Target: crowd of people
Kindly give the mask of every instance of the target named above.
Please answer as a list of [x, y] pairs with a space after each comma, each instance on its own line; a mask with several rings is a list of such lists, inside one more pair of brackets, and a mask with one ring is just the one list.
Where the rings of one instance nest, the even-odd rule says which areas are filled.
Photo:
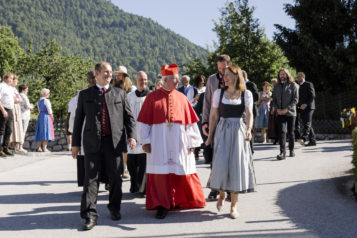
[[[72, 156], [80, 161], [82, 171], [78, 170], [79, 185], [83, 186], [80, 211], [80, 215], [84, 219], [83, 230], [91, 230], [97, 223], [98, 213], [96, 207], [99, 183], [104, 182], [109, 193], [108, 209], [113, 220], [121, 220], [122, 178], [130, 178], [130, 192], [146, 198], [146, 210], [156, 210], [156, 218], [164, 219], [170, 210], [200, 208], [206, 205], [201, 181], [196, 171], [196, 162], [202, 149], [205, 163], [211, 163], [211, 172], [206, 186], [211, 189], [208, 200], [217, 200], [216, 207], [218, 212], [222, 211], [225, 201], [230, 201], [230, 218], [235, 219], [239, 216], [237, 205], [239, 193], [248, 193], [256, 190], [253, 156], [254, 152], [253, 142], [259, 130], [261, 134], [262, 144], [271, 141], [275, 144], [279, 141], [280, 149], [277, 160], [286, 160], [286, 143], [288, 139], [289, 157], [295, 157], [294, 147], [295, 141], [307, 146], [316, 146], [315, 134], [311, 125], [315, 105], [314, 101], [315, 95], [313, 84], [306, 81], [304, 72], [297, 73], [297, 83], [286, 68], [281, 68], [277, 74], [277, 78], [264, 82], [259, 92], [255, 83], [249, 80], [247, 72], [232, 63], [228, 55], [219, 55], [217, 59], [217, 72], [207, 78], [203, 75], [196, 76], [192, 81], [188, 75], [179, 76], [179, 68], [176, 64], [164, 65], [153, 86], [149, 88], [147, 74], [143, 71], [139, 71], [134, 78], [136, 86], [134, 86], [125, 66], [120, 66], [113, 73], [112, 66], [107, 62], [100, 62], [87, 74], [88, 88], [77, 92], [68, 104], [67, 133], [68, 149], [72, 151]], [[4, 75], [0, 88], [0, 118], [1, 156], [12, 156], [11, 145], [15, 151], [24, 151], [22, 146], [33, 106], [27, 98], [28, 87], [24, 84], [19, 86], [19, 94], [16, 89], [18, 76], [10, 73]], [[39, 112], [36, 128], [37, 152], [48, 151], [47, 146], [48, 141], [54, 140], [52, 109], [49, 99], [50, 91], [42, 88], [40, 99], [37, 104]]]
[[[19, 77], [15, 74], [11, 73], [5, 73], [1, 81], [0, 86], [0, 137], [1, 141], [0, 156], [4, 158], [14, 156], [14, 154], [27, 154], [28, 151], [23, 148], [28, 127], [31, 116], [31, 112], [34, 108], [34, 104], [31, 104], [27, 96], [29, 88], [26, 84], [22, 84], [17, 87]], [[45, 88], [41, 90], [41, 97], [37, 104], [39, 115], [36, 123], [35, 140], [37, 143], [37, 152], [49, 152], [47, 145], [48, 141], [52, 141], [55, 139], [54, 134], [51, 104], [48, 98], [49, 96], [49, 90]]]

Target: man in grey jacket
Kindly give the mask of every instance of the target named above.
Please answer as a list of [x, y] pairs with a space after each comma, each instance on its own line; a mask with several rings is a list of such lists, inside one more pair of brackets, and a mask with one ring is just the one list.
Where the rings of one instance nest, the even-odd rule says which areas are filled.
[[[217, 57], [217, 64], [218, 72], [209, 76], [206, 85], [206, 89], [203, 103], [202, 118], [202, 131], [204, 135], [208, 136], [208, 128], [211, 106], [213, 95], [215, 90], [219, 88], [224, 87], [224, 82], [223, 78], [225, 70], [231, 64], [229, 56], [224, 54]], [[212, 151], [209, 152], [208, 150], [212, 150], [210, 146], [206, 147], [204, 152], [205, 156], [205, 160], [211, 161], [212, 158], [207, 159], [206, 156], [211, 156], [213, 155]], [[211, 200], [215, 200], [218, 194], [218, 191], [212, 190], [207, 198]]]
[[274, 109], [270, 112], [273, 113], [276, 111], [277, 115], [280, 149], [280, 153], [277, 157], [278, 160], [282, 160], [286, 158], [286, 134], [288, 134], [289, 139], [289, 143], [290, 157], [295, 157], [294, 148], [295, 137], [294, 134], [294, 128], [296, 117], [296, 105], [298, 102], [298, 85], [294, 81], [293, 77], [292, 77], [287, 69], [281, 68], [278, 74], [278, 84], [274, 87], [273, 98], [273, 105]]

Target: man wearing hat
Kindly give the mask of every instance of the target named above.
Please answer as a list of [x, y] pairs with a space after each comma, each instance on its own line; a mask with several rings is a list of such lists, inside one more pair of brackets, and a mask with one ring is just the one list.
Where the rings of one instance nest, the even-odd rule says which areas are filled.
[[[127, 94], [136, 90], [136, 87], [132, 85], [129, 74], [128, 75], [127, 68], [124, 66], [119, 66], [116, 72], [115, 70], [114, 73], [115, 77], [113, 82], [113, 86], [116, 87], [123, 89]], [[124, 171], [122, 175], [123, 178], [130, 178], [127, 166], [127, 153], [123, 153]]]
[[198, 118], [185, 95], [176, 90], [179, 82], [178, 67], [175, 63], [170, 65], [164, 65], [161, 70], [163, 78], [163, 86], [147, 95], [137, 120], [140, 131], [139, 141], [143, 145], [143, 149], [147, 154], [147, 175], [146, 208], [149, 210], [157, 210], [156, 218], [161, 219], [165, 218], [169, 209], [175, 208], [186, 209], [203, 207], [206, 205], [202, 187], [196, 171], [194, 152], [194, 147], [200, 147], [202, 140], [197, 124]]

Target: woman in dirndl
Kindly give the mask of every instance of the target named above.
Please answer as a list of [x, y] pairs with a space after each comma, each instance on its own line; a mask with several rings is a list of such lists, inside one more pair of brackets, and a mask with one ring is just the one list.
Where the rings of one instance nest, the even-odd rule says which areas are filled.
[[[219, 212], [222, 210], [225, 199], [225, 192], [231, 193], [231, 203], [230, 214], [231, 218], [236, 219], [239, 215], [237, 209], [238, 193], [249, 192], [254, 191], [255, 185], [255, 178], [251, 152], [249, 142], [252, 137], [251, 132], [253, 120], [253, 115], [252, 111], [253, 105], [253, 97], [250, 91], [246, 89], [241, 69], [237, 66], [230, 66], [225, 70], [224, 79], [225, 87], [222, 89], [218, 89], [214, 92], [210, 117], [209, 134], [206, 144], [213, 145], [214, 151], [212, 169], [208, 186], [214, 190], [219, 190], [219, 198], [217, 202], [217, 208]], [[245, 122], [242, 118], [245, 113]]]
[[35, 140], [37, 143], [37, 147], [36, 151], [39, 152], [50, 152], [47, 148], [48, 141], [54, 141], [55, 139], [54, 133], [53, 120], [51, 104], [49, 100], [50, 90], [45, 88], [41, 90], [41, 92], [42, 97], [40, 99], [37, 103], [39, 114], [37, 121], [35, 135]]

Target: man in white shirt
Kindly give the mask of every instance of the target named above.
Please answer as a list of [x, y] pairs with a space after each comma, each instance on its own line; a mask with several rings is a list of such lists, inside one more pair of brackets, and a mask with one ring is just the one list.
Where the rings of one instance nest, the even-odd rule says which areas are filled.
[[13, 154], [8, 150], [8, 146], [10, 138], [12, 132], [12, 128], [13, 116], [12, 111], [14, 107], [14, 99], [15, 95], [14, 88], [11, 86], [14, 76], [12, 73], [6, 73], [3, 77], [3, 81], [0, 85], [0, 128], [0, 157], [13, 156]]

